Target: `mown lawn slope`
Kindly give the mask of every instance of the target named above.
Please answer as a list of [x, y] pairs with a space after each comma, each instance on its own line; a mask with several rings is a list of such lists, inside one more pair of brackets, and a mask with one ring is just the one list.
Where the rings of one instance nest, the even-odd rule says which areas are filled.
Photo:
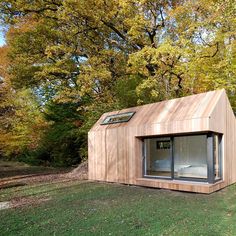
[[[236, 235], [236, 185], [233, 185], [221, 191], [208, 195], [171, 191], [139, 187], [114, 184], [110, 184], [82, 181], [66, 181], [66, 182], [38, 184], [31, 186], [22, 186], [9, 189], [3, 189], [0, 193], [0, 200], [5, 201], [13, 199], [14, 202], [23, 202], [23, 204], [11, 209], [0, 210], [0, 229], [1, 235], [120, 235], [220, 235]], [[36, 199], [39, 201], [31, 202], [27, 203], [27, 199]]]

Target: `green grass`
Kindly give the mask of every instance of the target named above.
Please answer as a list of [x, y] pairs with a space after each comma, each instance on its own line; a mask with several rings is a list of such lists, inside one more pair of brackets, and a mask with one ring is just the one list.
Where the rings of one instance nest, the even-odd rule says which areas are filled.
[[3, 201], [18, 197], [26, 196], [45, 197], [50, 198], [49, 202], [45, 202], [32, 206], [27, 206], [15, 209], [8, 209], [0, 211], [0, 235], [120, 235], [213, 235], [236, 235], [236, 185], [233, 185], [219, 192], [208, 195], [168, 191], [155, 189], [104, 183], [71, 181], [66, 183], [43, 184], [31, 186], [23, 186], [12, 189], [5, 189], [0, 192], [0, 200]]

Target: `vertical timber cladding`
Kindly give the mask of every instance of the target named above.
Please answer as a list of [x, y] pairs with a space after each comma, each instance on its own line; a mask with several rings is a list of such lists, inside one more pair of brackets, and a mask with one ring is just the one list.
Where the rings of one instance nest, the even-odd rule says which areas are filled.
[[235, 128], [236, 124], [234, 115], [231, 108], [230, 104], [227, 98], [226, 99], [226, 106], [227, 110], [226, 117], [226, 133], [225, 144], [226, 152], [225, 169], [227, 180], [227, 184], [230, 184], [235, 182], [236, 180], [236, 152], [235, 148], [236, 144], [235, 135]]
[[105, 154], [106, 164], [106, 181], [111, 182], [115, 182], [131, 184], [135, 184], [137, 176], [141, 176], [142, 154], [141, 149], [142, 151], [142, 140], [135, 138], [134, 134], [136, 131], [136, 127], [130, 127], [132, 128], [124, 127], [116, 127], [118, 128], [111, 129], [107, 129], [105, 133], [106, 139], [105, 138], [106, 146]]
[[[97, 122], [90, 131], [88, 135], [89, 173], [89, 179], [112, 182], [135, 184], [153, 187], [159, 187], [189, 191], [208, 192], [217, 190], [236, 181], [236, 139], [236, 121], [224, 90], [220, 90], [162, 102], [131, 108], [104, 114]], [[165, 180], [142, 179], [142, 142], [141, 138], [145, 136], [157, 136], [183, 133], [204, 132], [209, 131], [217, 132], [224, 134], [224, 182], [208, 186], [201, 183], [178, 183]], [[117, 114], [134, 111], [135, 115], [128, 122], [105, 125], [100, 125], [106, 116], [113, 114]]]
[[107, 171], [106, 180], [109, 182], [118, 182], [118, 162], [117, 164], [118, 158], [118, 147], [119, 149], [117, 130], [116, 128], [112, 129], [106, 129], [105, 132], [105, 152], [99, 157], [102, 159], [106, 159], [106, 173]]
[[128, 151], [127, 153], [128, 147], [128, 143], [127, 128], [123, 127], [119, 127], [117, 130], [117, 138], [118, 136], [117, 143], [117, 148], [118, 146], [117, 153], [117, 182], [122, 183], [128, 183]]
[[95, 144], [94, 137], [94, 132], [90, 131], [88, 134], [88, 158], [89, 156], [88, 161], [88, 170], [89, 168], [88, 175], [88, 179], [94, 180], [95, 178], [96, 180], [95, 176], [96, 172], [95, 174], [94, 163], [95, 165], [94, 157], [95, 159], [94, 150], [94, 142]]
[[[223, 178], [226, 186], [235, 182], [236, 182], [236, 120], [232, 110], [231, 106], [227, 97], [226, 93], [225, 92], [221, 94], [221, 97], [214, 108], [211, 114], [210, 119], [210, 130], [224, 134], [223, 135], [223, 148], [222, 152], [223, 156]], [[221, 187], [225, 187], [222, 184]]]
[[[88, 136], [88, 170], [89, 168], [88, 175], [89, 179], [93, 180], [106, 181], [107, 181], [107, 177], [109, 169], [108, 168], [107, 152], [106, 131], [100, 130], [96, 130], [98, 131], [89, 131]], [[109, 150], [113, 151], [112, 150], [109, 146], [109, 142], [108, 144]]]

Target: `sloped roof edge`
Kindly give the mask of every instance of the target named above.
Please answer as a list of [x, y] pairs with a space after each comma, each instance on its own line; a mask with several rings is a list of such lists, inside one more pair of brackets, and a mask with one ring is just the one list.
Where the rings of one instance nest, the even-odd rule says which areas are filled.
[[[123, 109], [121, 110], [104, 113], [91, 129], [91, 130], [99, 130], [119, 127], [126, 126], [140, 126], [149, 124], [166, 123], [176, 121], [194, 119], [210, 117], [218, 101], [222, 98], [222, 94], [225, 94], [227, 97], [225, 90], [221, 89], [222, 90], [217, 90], [188, 96], [149, 104]], [[118, 114], [128, 112], [133, 112], [134, 110], [135, 114], [129, 122], [105, 125], [100, 125], [103, 120], [109, 115]]]

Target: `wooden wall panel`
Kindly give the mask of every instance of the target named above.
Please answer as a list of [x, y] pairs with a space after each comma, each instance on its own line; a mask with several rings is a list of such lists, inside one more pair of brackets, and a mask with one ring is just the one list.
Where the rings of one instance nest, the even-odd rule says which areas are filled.
[[100, 181], [106, 180], [106, 173], [107, 171], [105, 153], [105, 138], [104, 133], [105, 132], [101, 131], [96, 132], [90, 131], [88, 135], [88, 147], [89, 145], [88, 152], [88, 168], [89, 174], [88, 178], [92, 180], [102, 180]]
[[[106, 132], [106, 154], [105, 152], [107, 167], [107, 175], [106, 180], [110, 182], [118, 182], [118, 167], [117, 163], [118, 157], [118, 151], [119, 147], [118, 138], [119, 140], [117, 129], [107, 129]], [[104, 158], [104, 155], [101, 155], [100, 158]]]
[[236, 155], [235, 148], [236, 144], [235, 135], [235, 127], [236, 123], [234, 114], [233, 113], [229, 102], [227, 98], [225, 99], [227, 99], [226, 110], [227, 110], [226, 117], [226, 159], [226, 166], [227, 180], [227, 184], [231, 184], [235, 182], [236, 180], [235, 171], [236, 173]]
[[128, 148], [129, 150], [128, 142], [127, 129], [123, 127], [121, 127], [117, 129], [117, 136], [119, 137], [117, 141], [118, 145], [117, 155], [117, 174], [118, 174], [117, 178], [119, 183], [128, 183]]
[[135, 184], [136, 180], [136, 169], [138, 168], [137, 159], [137, 155], [136, 157], [137, 152], [137, 148], [136, 143], [135, 144], [136, 138], [132, 135], [136, 133], [137, 133], [137, 127], [133, 127], [128, 129], [128, 148], [129, 146], [128, 155], [128, 183], [131, 184]]
[[233, 139], [232, 155], [233, 162], [232, 167], [232, 180], [234, 184], [236, 181], [236, 122], [234, 118], [234, 127], [231, 128], [231, 129], [233, 133], [232, 135]]
[[226, 106], [227, 98], [225, 93], [222, 93], [220, 97], [221, 98], [217, 100], [217, 104], [213, 107], [215, 108], [211, 108], [212, 110], [210, 114], [210, 121], [209, 126], [210, 130], [216, 132], [221, 133], [225, 133], [226, 131], [226, 117], [227, 113]]
[[95, 132], [90, 131], [88, 134], [88, 178], [92, 180], [95, 180], [96, 178], [95, 161], [94, 148], [95, 142], [94, 138], [95, 134]]
[[105, 140], [104, 131], [99, 131], [95, 133], [94, 141], [95, 141], [94, 153], [93, 154], [95, 157], [95, 164], [94, 162], [96, 173], [96, 179], [102, 181], [105, 179], [107, 169], [106, 164], [106, 160], [105, 155], [104, 155], [106, 150], [105, 147]]
[[234, 115], [230, 104], [226, 94], [227, 93], [223, 92], [220, 98], [212, 111], [210, 115], [210, 130], [216, 132], [222, 133], [223, 135], [223, 171], [224, 175], [223, 178], [226, 185], [229, 185], [235, 182], [236, 182], [236, 138], [235, 134], [236, 130], [236, 120]]
[[141, 139], [137, 138], [134, 139], [135, 145], [135, 158], [134, 156], [135, 160], [135, 171], [134, 175], [135, 175], [134, 181], [135, 185], [136, 183], [137, 178], [138, 178], [142, 177], [143, 173], [143, 146], [142, 148], [143, 144], [143, 141]]
[[200, 132], [209, 130], [209, 118], [196, 118], [196, 119], [180, 121], [175, 121], [163, 123], [149, 124], [146, 125], [139, 128], [138, 136], [145, 136], [164, 135], [172, 134], [185, 133]]

